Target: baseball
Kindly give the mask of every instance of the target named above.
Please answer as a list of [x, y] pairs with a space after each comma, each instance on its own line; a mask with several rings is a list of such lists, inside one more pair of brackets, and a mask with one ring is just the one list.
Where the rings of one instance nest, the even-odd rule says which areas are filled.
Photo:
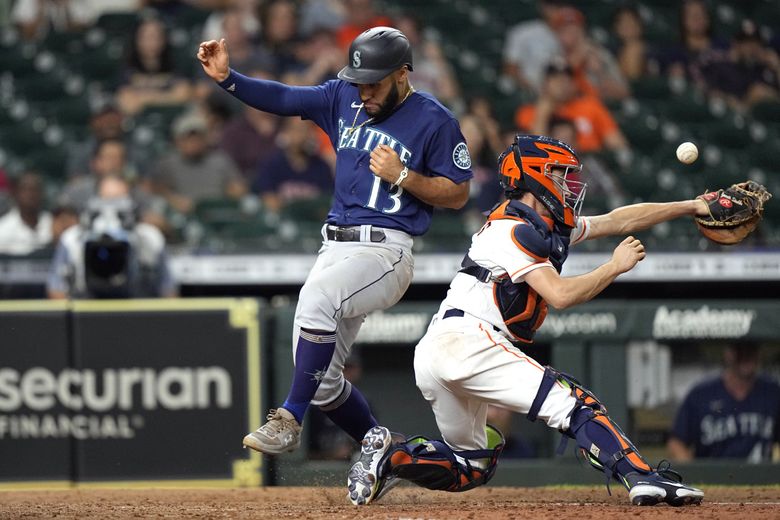
[[679, 161], [685, 164], [690, 164], [694, 162], [698, 157], [698, 150], [695, 144], [691, 142], [684, 142], [678, 146], [676, 151], [676, 155]]

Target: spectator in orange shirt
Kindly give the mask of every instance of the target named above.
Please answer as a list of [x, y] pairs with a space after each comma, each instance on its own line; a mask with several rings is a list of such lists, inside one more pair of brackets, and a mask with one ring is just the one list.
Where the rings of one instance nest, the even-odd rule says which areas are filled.
[[583, 96], [578, 94], [571, 67], [564, 60], [555, 59], [547, 67], [544, 86], [537, 102], [521, 106], [515, 114], [515, 122], [518, 128], [532, 134], [549, 135], [549, 123], [552, 116], [574, 121], [577, 131], [577, 153], [598, 152], [604, 150], [620, 151], [628, 149], [628, 143], [607, 109], [596, 96]]
[[375, 8], [373, 0], [345, 0], [346, 5], [347, 21], [337, 32], [337, 42], [342, 49], [348, 49], [351, 42], [360, 34], [371, 27], [380, 26], [392, 26], [392, 20], [388, 17], [377, 14]]

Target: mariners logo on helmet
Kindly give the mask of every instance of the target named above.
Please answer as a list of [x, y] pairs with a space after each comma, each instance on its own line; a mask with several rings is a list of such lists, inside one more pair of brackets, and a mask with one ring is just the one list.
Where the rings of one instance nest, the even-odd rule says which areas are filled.
[[379, 26], [365, 31], [356, 37], [351, 44], [347, 55], [349, 64], [338, 73], [339, 79], [355, 84], [370, 84], [378, 82], [400, 68], [404, 66], [413, 71], [413, 65], [411, 44], [403, 33], [395, 28]]
[[453, 151], [453, 161], [456, 166], [461, 169], [466, 170], [471, 167], [471, 160], [469, 152], [467, 146], [464, 142], [459, 142], [455, 147]]

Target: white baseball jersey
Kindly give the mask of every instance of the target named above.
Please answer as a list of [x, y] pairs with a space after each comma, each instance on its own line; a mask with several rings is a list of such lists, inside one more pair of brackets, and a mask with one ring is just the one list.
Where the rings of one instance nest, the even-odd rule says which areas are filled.
[[[495, 302], [492, 281], [483, 282], [468, 274], [458, 273], [453, 280], [447, 295], [424, 336], [416, 347], [414, 364], [417, 385], [431, 405], [444, 441], [456, 450], [482, 449], [486, 447], [485, 426], [488, 403], [522, 413], [528, 413], [541, 383], [545, 368], [510, 342], [511, 335]], [[528, 222], [511, 219], [492, 220], [473, 236], [469, 256], [474, 262], [489, 270], [495, 278], [509, 275], [514, 283], [522, 283], [526, 274], [538, 268], [555, 268], [549, 259], [536, 256], [532, 249], [516, 240], [515, 226], [529, 226]], [[556, 382], [537, 416], [554, 429], [568, 428], [568, 415], [576, 403], [569, 390]], [[588, 220], [584, 217], [578, 219], [571, 235], [571, 244], [585, 240], [589, 233]], [[444, 316], [450, 309], [462, 310], [464, 315]]]

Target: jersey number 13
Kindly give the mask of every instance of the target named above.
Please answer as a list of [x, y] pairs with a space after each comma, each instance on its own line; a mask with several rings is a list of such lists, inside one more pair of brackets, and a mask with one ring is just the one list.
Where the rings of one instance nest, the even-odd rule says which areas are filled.
[[[388, 192], [388, 196], [392, 202], [392, 206], [388, 208], [381, 208], [381, 212], [387, 214], [392, 214], [398, 212], [401, 208], [401, 197], [404, 191], [402, 187], [393, 185]], [[382, 180], [380, 177], [374, 176], [373, 184], [371, 190], [369, 200], [366, 207], [377, 210], [377, 206]]]

